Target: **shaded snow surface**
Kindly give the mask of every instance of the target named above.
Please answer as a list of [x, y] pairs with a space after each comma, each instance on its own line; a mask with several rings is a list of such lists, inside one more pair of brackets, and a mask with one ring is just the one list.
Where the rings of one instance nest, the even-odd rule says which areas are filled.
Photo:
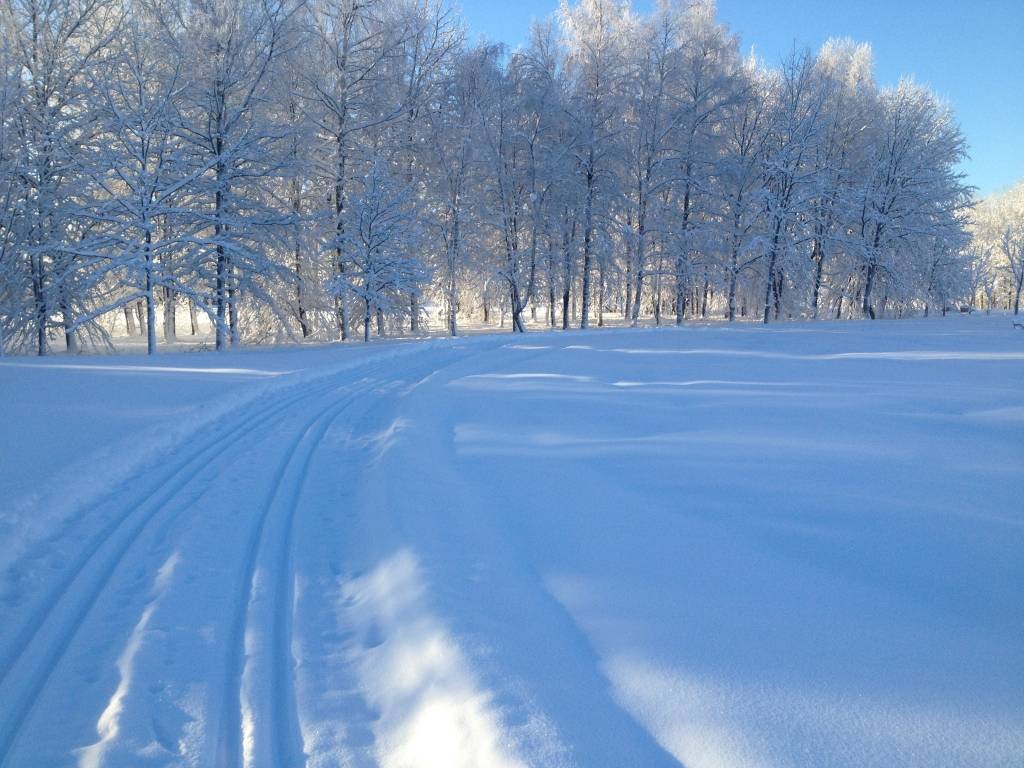
[[3, 766], [214, 766], [671, 766], [718, 768], [1014, 767], [1024, 765], [1024, 339], [1004, 316], [944, 320], [607, 331], [210, 355], [0, 361], [0, 758]]

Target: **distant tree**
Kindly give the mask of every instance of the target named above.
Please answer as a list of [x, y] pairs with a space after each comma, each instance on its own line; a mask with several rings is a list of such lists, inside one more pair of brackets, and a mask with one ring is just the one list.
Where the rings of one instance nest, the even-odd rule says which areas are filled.
[[363, 341], [369, 341], [371, 322], [376, 312], [378, 336], [385, 333], [384, 315], [404, 306], [404, 296], [419, 292], [428, 275], [414, 257], [420, 237], [412, 186], [397, 180], [383, 161], [376, 161], [353, 196], [344, 246], [350, 258], [350, 268], [334, 279], [331, 289], [332, 293], [346, 294], [358, 300], [363, 308]]
[[866, 151], [864, 176], [855, 195], [856, 217], [852, 222], [852, 236], [846, 239], [847, 250], [858, 266], [861, 279], [861, 311], [864, 317], [875, 318], [876, 312], [873, 303], [879, 282], [886, 282], [896, 291], [908, 289], [908, 270], [913, 264], [913, 256], [936, 227], [962, 232], [960, 214], [969, 203], [969, 190], [963, 183], [958, 166], [966, 151], [964, 139], [949, 109], [925, 88], [905, 80], [895, 87], [882, 92], [870, 127], [870, 143]]
[[984, 254], [993, 271], [1002, 274], [1008, 284], [1009, 302], [1015, 315], [1019, 314], [1022, 293], [1024, 289], [1024, 182], [1020, 182], [1002, 194], [993, 195], [980, 203], [975, 212], [974, 247], [979, 253]]

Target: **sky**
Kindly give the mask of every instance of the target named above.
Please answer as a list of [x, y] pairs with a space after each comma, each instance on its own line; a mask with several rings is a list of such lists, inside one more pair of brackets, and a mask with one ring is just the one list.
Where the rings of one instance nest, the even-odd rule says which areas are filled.
[[[906, 74], [927, 85], [954, 107], [970, 148], [970, 159], [962, 165], [968, 181], [983, 196], [1006, 188], [1024, 177], [1024, 26], [1024, 0], [732, 0], [718, 0], [718, 15], [740, 38], [744, 53], [753, 47], [759, 58], [776, 65], [796, 47], [817, 49], [829, 37], [849, 37], [873, 45], [877, 81], [882, 85], [894, 84]], [[515, 46], [525, 42], [532, 18], [545, 18], [555, 10], [558, 0], [461, 0], [462, 13], [473, 38], [483, 37]], [[650, 0], [634, 0], [634, 7], [642, 11], [650, 7]]]

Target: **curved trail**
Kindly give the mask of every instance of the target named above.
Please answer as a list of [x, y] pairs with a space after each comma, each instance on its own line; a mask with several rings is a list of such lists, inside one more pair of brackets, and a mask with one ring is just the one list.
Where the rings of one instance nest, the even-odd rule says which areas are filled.
[[[380, 382], [366, 377], [340, 400], [304, 423], [301, 432], [289, 445], [277, 467], [247, 547], [242, 582], [246, 588], [239, 592], [231, 625], [225, 665], [228, 674], [222, 696], [219, 732], [215, 752], [215, 763], [218, 768], [235, 768], [243, 765], [288, 766], [305, 764], [295, 697], [292, 649], [293, 592], [292, 541], [295, 521], [314, 456], [334, 423]], [[431, 360], [420, 374], [403, 369], [401, 379], [430, 376], [454, 364]], [[262, 634], [265, 659], [247, 652], [246, 643]], [[257, 584], [257, 568], [263, 562], [269, 583]], [[248, 727], [251, 750], [244, 749]], [[248, 667], [262, 662], [265, 668], [253, 670]], [[373, 410], [374, 401], [368, 399], [368, 410]], [[245, 722], [247, 711], [251, 722]]]
[[[95, 622], [96, 607], [130, 571], [154, 574], [158, 567], [144, 552], [134, 554], [142, 539], [160, 539], [188, 528], [205, 494], [221, 482], [220, 476], [239, 463], [249, 442], [262, 440], [280, 425], [287, 425], [292, 437], [286, 441], [258, 511], [249, 525], [239, 587], [229, 624], [224, 660], [225, 678], [218, 711], [210, 712], [209, 722], [215, 729], [212, 756], [217, 766], [239, 766], [252, 763], [243, 752], [245, 707], [266, 718], [256, 740], [263, 756], [256, 764], [281, 765], [301, 764], [303, 758], [293, 686], [290, 649], [292, 604], [291, 529], [305, 478], [319, 444], [336, 419], [379, 382], [375, 378], [396, 356], [386, 354], [308, 383], [282, 387], [280, 396], [272, 391], [247, 408], [238, 423], [219, 430], [222, 419], [205, 426], [198, 445], [175, 449], [172, 461], [127, 499], [122, 484], [99, 504], [115, 511], [74, 550], [74, 555], [5, 637], [0, 663], [0, 766], [23, 764], [19, 756], [33, 749], [23, 738], [41, 699], [87, 622]], [[251, 660], [246, 646], [254, 632], [267, 635], [266, 674], [254, 678], [269, 685], [268, 691], [244, 691], [246, 668]], [[257, 567], [262, 558], [268, 562], [269, 583], [257, 583]], [[261, 621], [267, 626], [254, 627], [251, 605], [262, 599]], [[123, 636], [129, 635], [134, 618], [125, 613]], [[313, 409], [297, 431], [290, 425]], [[426, 370], [434, 371], [437, 362], [432, 355]], [[404, 379], [411, 371], [398, 365]], [[417, 357], [431, 348], [411, 351]]]
[[0, 697], [13, 704], [4, 708], [0, 729], [0, 765], [4, 765], [19, 729], [31, 712], [40, 693], [95, 603], [136, 541], [159, 518], [169, 511], [173, 502], [193, 481], [198, 470], [217, 460], [224, 444], [235, 443], [279, 417], [297, 404], [330, 390], [337, 383], [327, 382], [258, 409], [233, 428], [217, 433], [190, 456], [178, 462], [135, 501], [127, 504], [125, 512], [111, 521], [86, 544], [77, 558], [47, 593], [14, 638], [0, 664]]
[[[314, 451], [334, 419], [346, 409], [358, 395], [358, 391], [340, 403], [329, 407], [306, 422], [299, 434], [289, 445], [276, 470], [247, 547], [242, 582], [245, 586], [238, 599], [231, 623], [225, 666], [228, 672], [222, 699], [219, 736], [216, 750], [217, 766], [238, 766], [243, 764], [242, 744], [243, 716], [239, 709], [246, 658], [246, 632], [251, 604], [254, 598], [257, 559], [272, 510], [281, 506], [284, 515], [279, 546], [287, 564], [291, 523]], [[289, 658], [285, 630], [280, 627], [290, 614], [290, 602], [287, 598], [289, 573], [281, 567], [273, 569], [276, 573], [270, 603], [274, 626], [270, 654], [273, 664], [273, 686], [269, 730], [272, 745], [268, 751], [272, 764], [290, 765], [295, 763], [295, 747], [290, 725], [295, 719], [291, 690], [287, 683], [284, 658]], [[294, 463], [298, 467], [293, 478], [286, 477]], [[282, 492], [287, 479], [288, 490]]]
[[[5, 639], [0, 656], [0, 766], [9, 766], [16, 746], [62, 658], [67, 655], [102, 595], [107, 593], [141, 538], [171, 530], [189, 518], [219, 474], [240, 461], [230, 450], [246, 443], [282, 423], [290, 423], [292, 414], [357, 377], [362, 380], [379, 372], [394, 356], [386, 354], [335, 374], [317, 378], [309, 383], [283, 387], [281, 396], [270, 391], [249, 408], [239, 423], [219, 430], [220, 419], [203, 429], [210, 433], [197, 445], [189, 445], [184, 456], [176, 449], [173, 462], [127, 501], [114, 498], [100, 501], [96, 506], [123, 505], [76, 549], [74, 559], [66, 565]], [[245, 631], [256, 558], [271, 507], [283, 507], [288, 515], [278, 557], [288, 563], [290, 522], [315, 446], [335, 420], [372, 382], [351, 388], [339, 403], [332, 398], [323, 408], [318, 407], [293, 439], [269, 485], [262, 510], [250, 535], [244, 582], [247, 586], [233, 620], [227, 660], [228, 680], [222, 699], [224, 703], [217, 751], [218, 765], [242, 765], [241, 728], [237, 729], [240, 691], [245, 657]], [[297, 720], [287, 667], [274, 666], [272, 755], [276, 764], [293, 764], [284, 754], [296, 754]], [[278, 650], [288, 647], [290, 610], [272, 610], [277, 624], [272, 632], [275, 661]], [[271, 604], [285, 606], [291, 600], [287, 566], [278, 573]], [[292, 465], [301, 468], [285, 494], [282, 482]], [[75, 517], [81, 521], [89, 510]], [[224, 736], [233, 729], [236, 737]]]
[[[154, 514], [194, 478], [192, 473], [202, 466], [220, 450], [223, 443], [234, 441], [246, 436], [267, 420], [273, 418], [293, 404], [310, 395], [300, 394], [258, 410], [242, 420], [240, 424], [209, 439], [187, 458], [174, 464], [169, 470], [165, 470], [162, 478], [142, 492], [138, 498], [124, 504], [124, 512], [110, 521], [82, 547], [77, 556], [39, 602], [36, 608], [0, 657], [0, 685], [5, 680], [24, 650], [31, 642], [70, 585], [99, 557], [103, 547], [108, 545], [115, 536], [126, 535], [129, 547], [133, 539], [131, 532], [141, 531], [152, 517], [138, 511], [151, 508]], [[129, 534], [121, 534], [121, 530], [128, 530]]]

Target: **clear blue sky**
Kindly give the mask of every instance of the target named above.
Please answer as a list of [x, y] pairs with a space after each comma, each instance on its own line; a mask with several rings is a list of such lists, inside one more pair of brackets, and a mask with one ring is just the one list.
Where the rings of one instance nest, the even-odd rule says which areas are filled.
[[[816, 49], [829, 37], [847, 36], [873, 45], [878, 82], [884, 85], [895, 83], [902, 74], [913, 75], [953, 105], [970, 146], [971, 159], [963, 166], [969, 180], [983, 195], [1003, 188], [1024, 178], [1024, 0], [718, 0], [719, 18], [741, 37], [744, 52], [753, 46], [760, 57], [776, 64], [796, 46]], [[545, 18], [557, 7], [557, 0], [461, 0], [461, 9], [472, 34], [518, 46], [525, 41], [532, 18]], [[644, 11], [650, 4], [645, 0], [634, 0], [634, 6]]]

